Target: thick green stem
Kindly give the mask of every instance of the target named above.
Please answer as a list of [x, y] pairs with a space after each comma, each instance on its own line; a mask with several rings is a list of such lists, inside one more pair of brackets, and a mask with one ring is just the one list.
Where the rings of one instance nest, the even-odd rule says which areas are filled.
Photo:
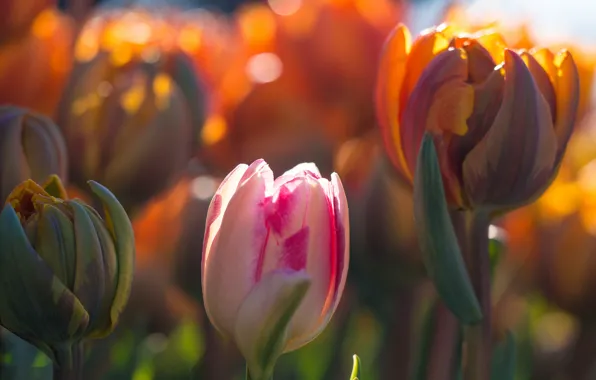
[[490, 380], [492, 345], [491, 320], [492, 309], [491, 296], [491, 280], [488, 231], [490, 223], [489, 213], [479, 210], [471, 212], [452, 212], [452, 219], [472, 284], [482, 310], [483, 318], [479, 324], [471, 326], [466, 326], [464, 338], [465, 358], [464, 379], [469, 380]]
[[54, 350], [56, 359], [54, 363], [53, 376], [53, 380], [83, 380], [83, 372], [84, 356], [83, 345], [80, 341], [71, 345], [58, 348]]

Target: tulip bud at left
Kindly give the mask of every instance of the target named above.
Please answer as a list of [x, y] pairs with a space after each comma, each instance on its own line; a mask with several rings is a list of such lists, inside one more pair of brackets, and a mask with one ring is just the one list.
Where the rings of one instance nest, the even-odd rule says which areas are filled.
[[67, 157], [65, 143], [58, 127], [48, 118], [21, 108], [9, 106], [0, 106], [0, 203], [2, 204], [12, 190], [19, 184], [27, 179], [31, 179], [37, 182], [43, 181], [50, 175], [54, 174], [65, 180], [67, 172]]
[[212, 200], [208, 211], [203, 250], [202, 285], [205, 306], [208, 317], [220, 333], [234, 341], [246, 359], [251, 378], [255, 380], [269, 379], [278, 356], [301, 347], [319, 335], [328, 323], [340, 300], [346, 280], [349, 257], [349, 229], [347, 200], [339, 177], [334, 173], [329, 180], [322, 178], [315, 164], [301, 164], [274, 180], [272, 171], [264, 160], [258, 160], [249, 165], [239, 165], [224, 179]]
[[9, 196], [0, 216], [0, 276], [3, 286], [0, 292], [0, 324], [21, 338], [33, 344], [60, 365], [64, 350], [86, 338], [94, 338], [106, 336], [113, 330], [130, 294], [134, 262], [134, 239], [131, 224], [124, 210], [112, 193], [100, 184], [90, 181], [89, 186], [103, 207], [103, 215], [78, 199], [67, 200], [64, 189], [58, 177], [53, 176], [42, 186], [29, 179], [15, 188]]

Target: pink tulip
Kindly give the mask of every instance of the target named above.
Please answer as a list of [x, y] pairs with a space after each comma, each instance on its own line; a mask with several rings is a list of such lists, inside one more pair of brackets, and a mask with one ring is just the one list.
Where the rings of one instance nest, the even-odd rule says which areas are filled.
[[333, 172], [330, 181], [321, 176], [315, 164], [302, 163], [275, 180], [272, 172], [265, 160], [257, 160], [250, 165], [240, 164], [224, 179], [212, 200], [209, 208], [203, 247], [202, 284], [206, 312], [213, 325], [226, 337], [233, 339], [245, 357], [253, 378], [260, 378], [273, 367], [267, 369], [262, 357], [270, 348], [271, 340], [281, 333], [282, 337], [276, 344], [277, 356], [305, 345], [322, 332], [337, 307], [346, 281], [349, 257], [349, 226], [347, 201], [339, 176]]

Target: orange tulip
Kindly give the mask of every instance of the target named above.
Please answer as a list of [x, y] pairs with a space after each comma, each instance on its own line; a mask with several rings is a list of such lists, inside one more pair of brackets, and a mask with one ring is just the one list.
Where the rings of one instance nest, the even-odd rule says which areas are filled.
[[55, 5], [56, 0], [0, 0], [0, 11], [0, 43], [11, 42], [26, 35], [35, 18], [47, 8]]
[[396, 168], [405, 178], [412, 180], [420, 143], [426, 131], [434, 136], [439, 156], [444, 185], [449, 202], [457, 208], [489, 207], [494, 210], [514, 208], [529, 202], [542, 193], [557, 172], [573, 128], [579, 95], [578, 72], [572, 57], [566, 50], [555, 55], [547, 49], [515, 52], [506, 48], [503, 38], [499, 34], [487, 32], [472, 35], [456, 34], [446, 25], [424, 31], [412, 44], [407, 28], [400, 24], [387, 40], [381, 61], [377, 85], [377, 113], [388, 155]]
[[[509, 47], [515, 49], [525, 49], [529, 50], [537, 45], [536, 37], [533, 33], [531, 24], [527, 23], [522, 23], [510, 26], [506, 26], [501, 20], [495, 20], [490, 22], [474, 21], [475, 17], [470, 17], [462, 7], [458, 5], [449, 7], [444, 17], [445, 22], [458, 31], [472, 33], [478, 32], [489, 29], [496, 31], [503, 35], [504, 39]], [[593, 50], [588, 49], [584, 46], [576, 45], [573, 41], [569, 41], [564, 46], [560, 46], [547, 44], [551, 50], [558, 50], [564, 48], [572, 53], [578, 70], [580, 87], [578, 111], [577, 112], [577, 120], [581, 120], [584, 115], [590, 110], [592, 101], [594, 71], [596, 68], [596, 54]]]
[[[71, 19], [51, 7], [41, 12], [34, 21], [28, 34], [18, 41], [0, 47], [0, 104], [12, 104], [34, 110], [51, 116], [53, 115], [72, 65], [72, 58], [71, 49], [73, 37], [73, 25]], [[4, 14], [3, 10], [0, 14], [0, 20]]]

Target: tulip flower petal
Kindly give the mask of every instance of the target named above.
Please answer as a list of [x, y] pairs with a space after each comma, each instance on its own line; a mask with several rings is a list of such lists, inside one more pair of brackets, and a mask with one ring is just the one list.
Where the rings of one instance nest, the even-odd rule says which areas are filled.
[[220, 184], [210, 203], [206, 219], [206, 226], [203, 243], [202, 272], [202, 278], [204, 281], [204, 263], [211, 251], [211, 247], [218, 233], [224, 213], [232, 197], [236, 191], [241, 180], [248, 167], [246, 164], [240, 164], [226, 176]]
[[[0, 183], [2, 187], [0, 190], [1, 204], [4, 204], [4, 200], [9, 195], [13, 188], [17, 186], [20, 182], [31, 177], [27, 159], [22, 148], [21, 139], [22, 131], [20, 118], [16, 118], [9, 123], [0, 128], [0, 162], [10, 162], [10, 165], [4, 165], [0, 174]], [[0, 112], [0, 116], [7, 118], [13, 115], [11, 111], [10, 115], [4, 115]]]
[[60, 178], [56, 175], [52, 174], [44, 183], [42, 187], [48, 194], [56, 198], [67, 200], [68, 196]]
[[337, 252], [335, 285], [332, 291], [332, 300], [331, 313], [333, 313], [340, 301], [340, 297], [343, 292], [347, 278], [349, 263], [349, 257], [350, 251], [349, 240], [350, 232], [348, 203], [340, 177], [335, 173], [331, 173], [331, 184], [333, 199], [333, 207], [335, 219], [335, 226], [336, 246]]
[[557, 71], [554, 61], [555, 56], [549, 49], [545, 48], [533, 50], [531, 52], [532, 55], [541, 66], [548, 75], [551, 82], [556, 85]]
[[273, 186], [273, 174], [267, 164], [262, 160], [257, 160], [244, 172], [237, 189], [229, 201], [218, 230], [212, 230], [208, 233], [216, 235], [204, 256], [203, 287], [204, 302], [206, 311], [214, 325], [221, 333], [231, 335], [233, 331], [237, 313], [244, 299], [256, 281], [256, 275], [260, 269], [260, 258], [265, 247], [268, 231], [265, 222], [265, 214], [263, 202], [267, 193]]
[[463, 49], [466, 53], [469, 63], [469, 67], [468, 71], [469, 77], [469, 82], [474, 83], [480, 83], [485, 81], [493, 71], [495, 66], [496, 66], [489, 52], [477, 41], [469, 37], [456, 37], [451, 42], [449, 46], [458, 49]]
[[239, 310], [234, 330], [234, 339], [240, 351], [246, 360], [251, 379], [260, 380], [269, 379], [272, 375], [274, 365], [278, 357], [283, 353], [289, 324], [307, 292], [310, 284], [309, 276], [303, 271], [296, 272], [279, 270], [267, 274], [255, 286], [247, 296]]
[[118, 275], [117, 288], [110, 312], [110, 331], [114, 328], [120, 314], [124, 308], [128, 301], [130, 294], [134, 269], [135, 249], [134, 232], [130, 221], [124, 209], [113, 194], [106, 188], [97, 182], [89, 181], [88, 184], [91, 190], [102, 203], [104, 210], [106, 226], [115, 244], [118, 264]]
[[400, 24], [395, 28], [386, 41], [381, 57], [376, 86], [376, 99], [377, 117], [381, 130], [388, 155], [393, 163], [406, 177], [410, 177], [405, 159], [403, 156], [399, 130], [399, 124], [400, 94], [405, 72], [405, 67], [411, 43], [411, 37], [406, 26]]
[[[414, 173], [419, 147], [425, 131], [430, 131], [436, 136], [445, 136], [445, 141], [449, 140], [451, 135], [464, 135], [468, 132], [467, 121], [473, 111], [474, 103], [474, 88], [466, 82], [468, 77], [468, 63], [466, 53], [461, 49], [449, 49], [439, 54], [428, 66], [422, 75], [410, 97], [402, 118], [402, 126], [401, 130], [405, 160], [410, 164], [410, 171]], [[454, 170], [444, 170], [445, 175], [451, 175], [445, 178], [449, 198], [459, 198], [459, 180], [453, 176]], [[442, 153], [447, 149], [448, 143], [441, 147]]]
[[22, 144], [24, 152], [28, 160], [31, 173], [30, 178], [37, 182], [42, 182], [48, 174], [59, 174], [63, 177], [67, 172], [66, 146], [63, 138], [59, 131], [58, 127], [47, 117], [39, 115], [28, 114], [23, 111]]
[[88, 312], [90, 317], [89, 326], [91, 329], [95, 328], [98, 318], [98, 312], [102, 300], [104, 296], [105, 286], [105, 281], [102, 254], [102, 248], [99, 239], [85, 207], [73, 201], [69, 201], [68, 204], [73, 212], [73, 220], [76, 246], [75, 274], [73, 292], [84, 306]]
[[5, 327], [22, 338], [33, 343], [40, 338], [46, 342], [59, 342], [77, 338], [82, 336], [89, 322], [89, 315], [77, 298], [52, 272], [48, 266], [37, 254], [25, 234], [15, 210], [10, 205], [6, 205], [0, 215], [0, 280], [2, 284], [2, 290], [0, 294], [0, 319]]
[[[294, 316], [288, 334], [288, 343], [286, 347], [286, 352], [299, 347], [314, 339], [327, 324], [322, 322], [326, 317], [326, 311], [327, 301], [330, 288], [334, 287], [337, 256], [332, 198], [328, 198], [329, 181], [325, 179], [315, 180], [307, 177], [297, 178], [298, 185], [302, 190], [294, 191], [295, 199], [286, 201], [291, 204], [295, 202], [302, 210], [296, 212], [299, 224], [302, 229], [285, 240], [285, 242], [302, 243], [305, 257], [302, 267], [291, 267], [284, 263], [278, 264], [276, 268], [286, 268], [296, 270], [305, 269], [311, 280], [311, 285], [308, 292]], [[275, 238], [274, 229], [272, 229], [269, 238], [268, 250], [271, 243], [275, 244]], [[277, 210], [277, 215], [283, 214]]]
[[[191, 155], [192, 141], [189, 137], [192, 133], [189, 114], [184, 102], [181, 91], [176, 86], [171, 85], [171, 92], [163, 95], [161, 99], [166, 99], [162, 109], [155, 110], [157, 101], [152, 102], [148, 100], [142, 104], [139, 114], [154, 112], [153, 117], [143, 124], [143, 133], [139, 133], [139, 119], [136, 113], [126, 120], [125, 124], [121, 125], [111, 148], [114, 152], [118, 152], [117, 157], [107, 162], [103, 174], [104, 181], [111, 186], [111, 190], [119, 195], [119, 201], [126, 205], [145, 201], [166, 188], [171, 183], [172, 177], [170, 173], [178, 173], [187, 163]], [[156, 155], [156, 147], [161, 150]], [[128, 193], [130, 198], [124, 198]]]
[[[76, 255], [75, 248], [75, 239], [72, 221], [61, 211], [56, 206], [47, 204], [43, 206], [37, 226], [36, 247], [37, 252], [42, 259], [47, 263], [57, 277], [70, 289], [74, 287]], [[58, 252], [62, 254], [55, 254]]]
[[85, 208], [96, 232], [101, 246], [104, 277], [104, 293], [98, 311], [98, 321], [105, 323], [102, 325], [90, 326], [90, 328], [96, 327], [93, 331], [89, 331], [88, 336], [91, 338], [101, 338], [107, 336], [114, 329], [110, 316], [112, 305], [116, 295], [118, 280], [118, 263], [116, 249], [113, 239], [97, 212], [89, 206], [77, 200], [73, 200]]
[[321, 174], [316, 164], [312, 163], [302, 163], [287, 171], [282, 175], [275, 179], [275, 183], [276, 187], [298, 176], [309, 176], [318, 179], [322, 178]]
[[549, 108], [522, 59], [514, 52], [507, 50], [505, 54], [505, 81], [502, 105], [490, 129], [477, 146], [467, 155], [463, 165], [463, 176], [465, 189], [473, 204], [478, 204], [495, 206], [521, 204], [530, 200], [551, 177], [556, 151], [556, 140]]
[[563, 157], [569, 140], [573, 131], [580, 98], [580, 90], [579, 75], [577, 67], [570, 53], [566, 51], [562, 51], [557, 54], [554, 60], [554, 63], [557, 69], [556, 74], [555, 88], [556, 94], [556, 107], [557, 111], [554, 126], [557, 137], [558, 144], [556, 160], [557, 167]]
[[399, 101], [399, 117], [403, 114], [411, 94], [427, 67], [435, 57], [446, 50], [449, 45], [449, 39], [436, 28], [432, 28], [421, 33], [419, 37], [415, 40], [407, 57], [405, 68], [405, 72], [401, 89]]
[[502, 63], [505, 58], [504, 54], [504, 50], [507, 46], [506, 42], [501, 34], [494, 32], [482, 32], [479, 34], [473, 36], [490, 54], [497, 65]]
[[556, 120], [556, 113], [557, 109], [555, 89], [548, 74], [532, 55], [526, 52], [522, 52], [520, 55], [526, 64], [533, 78], [549, 106], [553, 120]]
[[449, 143], [447, 157], [449, 161], [449, 167], [454, 170], [460, 179], [462, 176], [462, 166], [466, 156], [484, 137], [492, 125], [501, 105], [504, 79], [500, 72], [493, 70], [489, 76], [482, 82], [473, 85], [474, 94], [473, 111], [467, 121], [470, 130], [465, 135], [454, 135]]

